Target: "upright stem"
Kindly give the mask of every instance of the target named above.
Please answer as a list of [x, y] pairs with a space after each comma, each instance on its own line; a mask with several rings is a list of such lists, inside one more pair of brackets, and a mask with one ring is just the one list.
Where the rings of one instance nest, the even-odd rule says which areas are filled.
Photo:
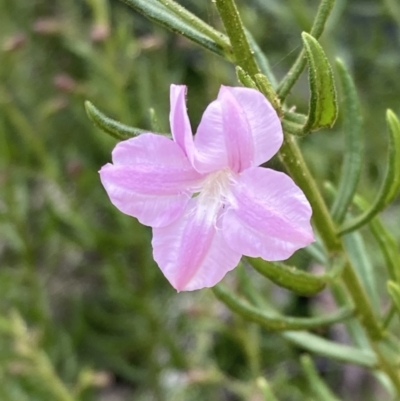
[[246, 36], [244, 27], [234, 0], [216, 0], [216, 5], [232, 45], [236, 63], [239, 66], [251, 76], [253, 76], [260, 72], [249, 43]]
[[[336, 232], [336, 228], [323, 199], [311, 174], [293, 137], [285, 134], [285, 140], [280, 150], [279, 155], [286, 168], [294, 180], [304, 192], [313, 209], [313, 222], [328, 252], [333, 256], [339, 254], [346, 255], [346, 261], [342, 276], [345, 285], [358, 313], [359, 319], [367, 334], [372, 348], [377, 354], [381, 369], [392, 381], [398, 395], [400, 395], [400, 376], [393, 365], [389, 362], [381, 352], [377, 343], [383, 336], [382, 329], [375, 316], [367, 295], [353, 267], [348, 260], [343, 244]], [[239, 13], [233, 0], [216, 0], [217, 7], [229, 36], [238, 65], [252, 77], [259, 71], [246, 37]], [[314, 24], [317, 34], [321, 31], [335, 0], [322, 0], [319, 12], [323, 9], [322, 20]]]
[[[335, 226], [323, 199], [310, 172], [307, 167], [300, 151], [292, 136], [287, 135], [279, 153], [280, 158], [294, 180], [304, 192], [312, 207], [313, 211], [313, 222], [328, 252], [333, 255], [345, 252], [340, 238], [337, 236]], [[363, 288], [360, 281], [351, 264], [347, 260], [342, 275], [345, 284], [353, 300], [361, 320], [371, 339], [376, 340], [382, 337], [381, 329], [375, 317], [366, 293]]]

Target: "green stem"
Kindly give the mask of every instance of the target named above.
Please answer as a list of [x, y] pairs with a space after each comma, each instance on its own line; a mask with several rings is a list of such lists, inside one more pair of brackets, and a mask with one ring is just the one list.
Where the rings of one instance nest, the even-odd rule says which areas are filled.
[[342, 247], [339, 239], [336, 234], [336, 230], [327, 208], [315, 182], [310, 172], [307, 167], [300, 151], [292, 135], [286, 135], [282, 146], [279, 153], [279, 157], [294, 180], [305, 193], [313, 209], [313, 222], [323, 241], [327, 249], [333, 255], [342, 252]]
[[251, 76], [253, 76], [260, 72], [245, 33], [245, 29], [234, 0], [215, 0], [217, 8], [231, 42], [236, 63], [240, 67]]
[[[294, 139], [287, 136], [281, 149], [280, 154], [281, 159], [294, 180], [304, 192], [312, 206], [313, 212], [313, 222], [326, 248], [331, 254], [344, 253], [343, 245], [335, 232], [335, 226], [315, 183], [307, 167], [299, 149]], [[380, 367], [392, 381], [399, 395], [400, 395], [400, 377], [397, 372], [395, 367], [389, 362], [385, 358], [380, 351], [377, 341], [383, 337], [382, 329], [375, 316], [367, 294], [362, 286], [360, 280], [350, 262], [347, 262], [343, 270], [342, 277], [345, 285], [356, 307], [359, 316], [359, 320], [365, 329], [372, 347], [376, 353], [378, 357]]]
[[[336, 235], [336, 228], [317, 186], [311, 174], [293, 137], [286, 135], [284, 142], [280, 150], [279, 155], [286, 168], [298, 186], [303, 190], [313, 209], [313, 222], [330, 256], [341, 255], [346, 255], [341, 239]], [[392, 381], [399, 396], [400, 394], [400, 377], [396, 369], [381, 353], [377, 343], [383, 336], [382, 329], [375, 316], [367, 294], [350, 262], [346, 260], [342, 275], [343, 281], [356, 308], [359, 320], [366, 332], [372, 347], [378, 357], [381, 369]], [[233, 0], [216, 0], [216, 4], [232, 44], [237, 63], [247, 73], [252, 77], [258, 72], [258, 68], [246, 38], [240, 16]], [[322, 32], [326, 21], [333, 6], [335, 0], [322, 0], [310, 34], [318, 39]], [[297, 79], [296, 77], [291, 83], [286, 84], [286, 95]]]
[[[305, 68], [306, 64], [305, 50], [302, 49], [295, 62], [285, 77], [280, 84], [277, 92], [280, 98], [282, 103], [285, 99]], [[320, 37], [324, 29], [327, 20], [331, 12], [335, 2], [335, 0], [322, 0], [319, 7], [310, 32], [310, 35], [317, 39]]]

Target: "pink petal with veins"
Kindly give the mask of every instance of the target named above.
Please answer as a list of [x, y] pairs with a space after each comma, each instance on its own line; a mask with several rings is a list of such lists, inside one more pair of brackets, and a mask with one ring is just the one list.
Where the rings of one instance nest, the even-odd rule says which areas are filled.
[[168, 138], [153, 134], [147, 133], [131, 139], [118, 143], [113, 152], [113, 164], [106, 164], [100, 171], [101, 180], [112, 202], [118, 209], [127, 214], [135, 217], [143, 224], [155, 227], [168, 225], [179, 217], [183, 212], [193, 192], [197, 190], [203, 178], [200, 174], [194, 170], [183, 152], [177, 144]]
[[206, 173], [229, 167], [235, 172], [239, 172], [251, 167], [255, 167], [269, 160], [279, 149], [283, 141], [283, 134], [280, 120], [270, 103], [257, 90], [246, 88], [221, 87], [217, 100], [211, 103], [205, 111], [194, 139], [196, 154], [194, 162], [195, 167], [199, 172]]
[[252, 159], [252, 167], [258, 166], [264, 163], [273, 157], [277, 153], [283, 142], [283, 133], [280, 119], [272, 106], [264, 96], [256, 90], [247, 88], [235, 87], [227, 87], [224, 89], [229, 91], [236, 100], [243, 113], [248, 124], [252, 139], [254, 150], [254, 155]]
[[170, 225], [165, 227], [153, 229], [153, 238], [152, 242], [154, 258], [162, 271], [173, 287], [180, 291], [188, 291], [213, 286], [221, 280], [227, 272], [236, 267], [240, 260], [241, 254], [227, 246], [221, 230], [216, 229], [214, 221], [216, 213], [220, 213], [217, 209], [212, 207], [213, 210], [207, 210], [200, 206], [198, 197], [191, 200], [183, 216]]
[[174, 141], [178, 144], [192, 163], [194, 157], [193, 152], [194, 152], [193, 143], [193, 135], [189, 119], [187, 114], [186, 99], [186, 94], [187, 88], [183, 85], [171, 85], [170, 92], [170, 125]]
[[222, 230], [227, 243], [233, 249], [247, 256], [258, 257], [271, 261], [287, 259], [297, 250], [310, 244], [314, 239], [310, 220], [312, 212], [310, 205], [302, 192], [295, 184], [290, 177], [285, 174], [268, 169], [258, 167], [244, 171], [239, 177], [236, 184], [231, 187], [235, 200], [224, 216]]

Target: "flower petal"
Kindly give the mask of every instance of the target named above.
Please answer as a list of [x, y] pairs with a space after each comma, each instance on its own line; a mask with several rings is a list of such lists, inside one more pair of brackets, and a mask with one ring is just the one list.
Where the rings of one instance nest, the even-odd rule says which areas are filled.
[[196, 154], [194, 161], [194, 166], [196, 170], [202, 173], [207, 173], [219, 170], [228, 166], [228, 157], [225, 145], [224, 128], [222, 113], [222, 108], [219, 100], [216, 100], [210, 103], [203, 114], [194, 139]]
[[283, 141], [283, 134], [280, 121], [274, 109], [264, 96], [256, 90], [248, 88], [241, 88], [221, 87], [217, 100], [211, 103], [204, 113], [195, 137], [196, 156], [194, 162], [195, 168], [203, 173], [229, 167], [235, 172], [243, 171], [248, 168], [258, 166], [271, 158], [279, 149]]
[[187, 88], [183, 85], [171, 85], [170, 90], [170, 124], [172, 135], [174, 140], [181, 148], [191, 162], [193, 159], [193, 135], [189, 118], [187, 114], [186, 101], [186, 94]]
[[221, 280], [227, 272], [236, 267], [240, 260], [241, 254], [229, 248], [226, 243], [221, 231], [215, 228], [215, 212], [199, 207], [198, 197], [191, 199], [184, 215], [170, 225], [165, 227], [153, 229], [153, 256], [162, 271], [173, 287], [180, 291], [189, 291], [213, 286]]
[[252, 167], [258, 166], [269, 160], [277, 153], [283, 142], [283, 133], [280, 119], [270, 103], [261, 93], [254, 89], [237, 87], [225, 87], [225, 91], [229, 91], [231, 95], [235, 98], [241, 109], [249, 126], [249, 131], [251, 135], [254, 148], [254, 155], [252, 161]]
[[306, 246], [315, 240], [310, 222], [312, 211], [309, 203], [302, 192], [286, 174], [267, 169], [257, 167], [245, 171], [237, 178], [237, 182], [230, 188], [235, 199], [223, 218], [223, 232], [228, 245], [233, 249], [251, 257], [261, 257], [266, 260], [284, 260], [288, 258], [298, 249]]
[[250, 128], [241, 106], [232, 94], [228, 87], [221, 87], [217, 100], [211, 103], [204, 114], [195, 137], [196, 157], [194, 164], [197, 170], [203, 172], [209, 172], [228, 167], [235, 172], [243, 171], [251, 166], [254, 155], [254, 148]]
[[118, 209], [127, 214], [135, 217], [143, 224], [155, 227], [167, 225], [177, 219], [183, 212], [190, 199], [191, 194], [196, 190], [203, 179], [201, 175], [194, 170], [183, 152], [178, 145], [168, 138], [149, 133], [118, 143], [113, 152], [113, 164], [106, 164], [100, 171], [101, 180], [112, 202]]

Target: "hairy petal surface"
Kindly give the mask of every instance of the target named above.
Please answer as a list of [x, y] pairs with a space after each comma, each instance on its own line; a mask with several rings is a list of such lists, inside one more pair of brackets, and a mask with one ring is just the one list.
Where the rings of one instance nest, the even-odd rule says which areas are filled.
[[105, 165], [100, 171], [101, 180], [113, 204], [124, 213], [135, 217], [143, 224], [155, 227], [167, 225], [177, 219], [183, 212], [190, 199], [191, 194], [197, 189], [204, 178], [193, 169], [189, 161], [179, 146], [168, 138], [153, 134], [147, 133], [131, 139], [118, 143], [112, 153], [113, 163]]
[[171, 130], [174, 141], [180, 146], [190, 161], [193, 161], [193, 135], [187, 111], [186, 102], [186, 94], [187, 88], [183, 85], [171, 85], [170, 90], [170, 113], [169, 117]]
[[223, 232], [228, 245], [233, 249], [247, 256], [256, 257], [261, 257], [266, 260], [284, 260], [288, 258], [297, 250], [310, 244], [314, 239], [310, 220], [312, 213], [311, 207], [304, 194], [287, 175], [273, 170], [256, 167], [245, 171], [237, 177], [237, 182], [231, 189], [235, 200], [225, 214], [223, 221]]
[[240, 253], [231, 249], [227, 245], [221, 231], [216, 228], [215, 218], [219, 208], [215, 205], [207, 209], [202, 207], [200, 197], [191, 199], [184, 215], [170, 225], [165, 227], [153, 229], [153, 238], [152, 242], [154, 258], [162, 271], [173, 287], [180, 291], [189, 291], [213, 286], [221, 280], [227, 272], [237, 266], [241, 257]]
[[258, 166], [269, 160], [277, 153], [283, 142], [283, 133], [280, 119], [270, 103], [261, 93], [254, 89], [237, 87], [224, 87], [225, 91], [228, 91], [236, 100], [249, 127], [248, 132], [250, 133], [254, 151], [252, 159], [252, 167]]

